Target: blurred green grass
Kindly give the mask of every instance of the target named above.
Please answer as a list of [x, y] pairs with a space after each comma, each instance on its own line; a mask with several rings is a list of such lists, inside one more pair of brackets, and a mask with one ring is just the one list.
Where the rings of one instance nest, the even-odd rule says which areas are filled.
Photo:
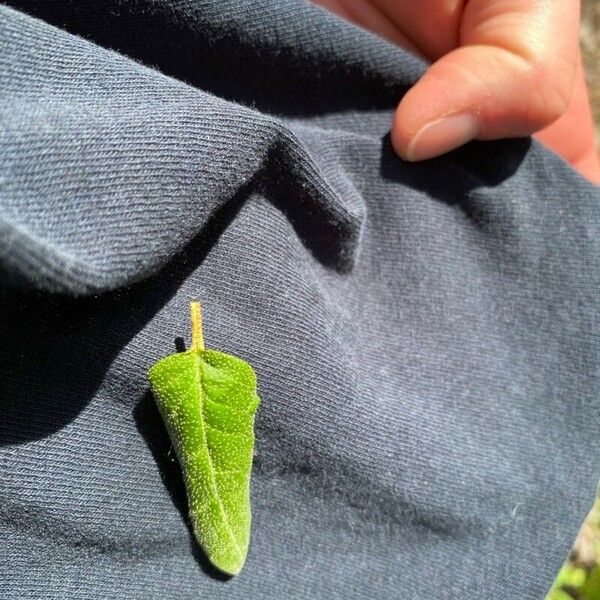
[[600, 600], [600, 497], [599, 497], [587, 518], [581, 530], [568, 559], [563, 566], [557, 577], [553, 587], [545, 600]]

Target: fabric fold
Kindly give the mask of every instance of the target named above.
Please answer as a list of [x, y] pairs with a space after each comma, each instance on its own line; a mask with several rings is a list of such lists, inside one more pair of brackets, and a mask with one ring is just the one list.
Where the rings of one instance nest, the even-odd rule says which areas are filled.
[[[0, 597], [267, 600], [415, 598], [537, 600], [546, 594], [591, 504], [599, 477], [600, 379], [600, 189], [581, 178], [567, 163], [529, 139], [470, 144], [445, 156], [418, 164], [401, 161], [391, 148], [388, 129], [398, 98], [423, 70], [422, 63], [401, 50], [301, 0], [11, 0], [0, 5], [0, 539]], [[207, 346], [245, 359], [256, 370], [262, 404], [256, 420], [256, 455], [251, 487], [254, 524], [247, 563], [240, 575], [225, 583], [214, 576], [190, 534], [181, 473], [169, 450], [169, 439], [148, 389], [147, 371], [154, 362], [180, 348], [187, 334], [189, 301], [202, 300]]]
[[[0, 144], [0, 203], [3, 234], [0, 243], [0, 257], [7, 282], [78, 294], [105, 291], [137, 281], [156, 271], [196, 236], [216, 212], [242, 191], [246, 196], [255, 188], [275, 190], [281, 209], [289, 215], [307, 247], [329, 266], [343, 270], [351, 268], [359, 237], [361, 222], [360, 208], [353, 208], [333, 189], [296, 136], [281, 122], [248, 108], [224, 100], [152, 71], [122, 56], [2, 6], [4, 42], [0, 59], [1, 112], [4, 129]], [[58, 73], [49, 81], [47, 72]]]

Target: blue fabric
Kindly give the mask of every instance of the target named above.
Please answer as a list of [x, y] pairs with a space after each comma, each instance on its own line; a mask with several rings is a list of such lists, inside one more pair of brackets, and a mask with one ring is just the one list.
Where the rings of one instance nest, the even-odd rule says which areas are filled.
[[[387, 132], [395, 103], [424, 70], [418, 59], [302, 1], [200, 0], [13, 1], [0, 5], [0, 535], [0, 596], [6, 598], [179, 598], [236, 599], [543, 598], [591, 504], [600, 472], [599, 325], [600, 192], [553, 154], [527, 139], [475, 145], [422, 164], [405, 164], [392, 153]], [[188, 336], [187, 306], [192, 298], [203, 301], [207, 346], [241, 356], [256, 368], [263, 402], [257, 417], [257, 453], [252, 483], [253, 531], [248, 562], [240, 575], [226, 582], [210, 568], [191, 536], [181, 475], [147, 386], [146, 370]]]

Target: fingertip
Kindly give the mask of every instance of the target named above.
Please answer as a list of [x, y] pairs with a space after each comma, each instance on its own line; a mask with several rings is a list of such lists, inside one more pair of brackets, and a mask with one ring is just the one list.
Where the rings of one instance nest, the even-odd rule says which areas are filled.
[[390, 134], [391, 142], [393, 148], [397, 155], [404, 160], [409, 160], [407, 152], [408, 146], [410, 142], [410, 137], [407, 136], [402, 127], [398, 122], [398, 111], [394, 117]]
[[[481, 126], [477, 115], [467, 110], [454, 112], [440, 116], [435, 116], [412, 127], [412, 131], [405, 126], [410, 120], [410, 105], [398, 108], [395, 116], [391, 134], [392, 145], [397, 154], [406, 161], [415, 162], [425, 160], [439, 156], [455, 149], [476, 138], [480, 131]], [[411, 120], [418, 122], [418, 118]]]

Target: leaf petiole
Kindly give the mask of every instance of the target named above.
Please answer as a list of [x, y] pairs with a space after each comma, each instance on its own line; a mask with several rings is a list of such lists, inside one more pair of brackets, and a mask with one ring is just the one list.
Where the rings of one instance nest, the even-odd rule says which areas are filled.
[[192, 331], [192, 342], [191, 349], [194, 351], [199, 352], [204, 350], [204, 343], [202, 323], [202, 316], [200, 302], [190, 302], [191, 327]]

